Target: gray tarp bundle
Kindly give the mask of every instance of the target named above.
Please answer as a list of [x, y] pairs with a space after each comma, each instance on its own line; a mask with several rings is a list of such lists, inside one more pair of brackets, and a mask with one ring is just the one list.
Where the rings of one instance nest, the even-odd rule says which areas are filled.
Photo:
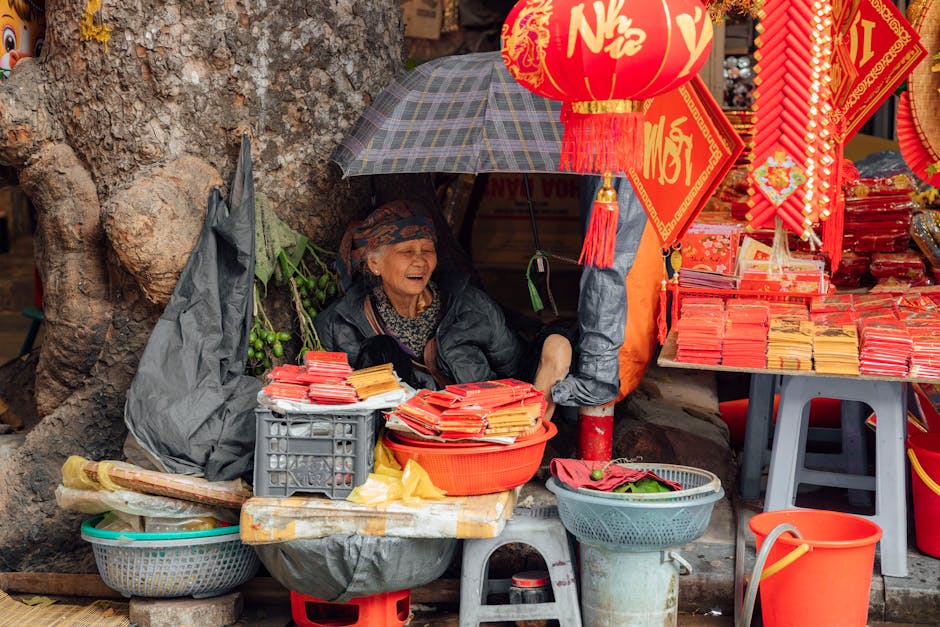
[[317, 539], [292, 541], [254, 546], [262, 562], [273, 577], [287, 588], [329, 602], [345, 603], [353, 598], [412, 588], [429, 583], [439, 578], [451, 562], [458, 540], [449, 538], [406, 538], [371, 536], [352, 534], [339, 534]]
[[[613, 401], [619, 394], [619, 350], [623, 342], [627, 313], [626, 278], [634, 262], [648, 218], [628, 179], [614, 179], [619, 208], [614, 264], [611, 268], [584, 267], [580, 283], [578, 313], [580, 332], [577, 374], [570, 375], [554, 385], [551, 391], [553, 400], [560, 405], [597, 406]], [[594, 199], [602, 184], [601, 177], [581, 177], [581, 214], [589, 220]]]
[[169, 473], [203, 475], [212, 482], [250, 476], [253, 463], [256, 398], [262, 384], [253, 377], [244, 375], [253, 302], [255, 231], [255, 211], [250, 144], [244, 136], [228, 205], [217, 188], [211, 192], [204, 226], [167, 306], [149, 338], [125, 404], [125, 421], [132, 436]]

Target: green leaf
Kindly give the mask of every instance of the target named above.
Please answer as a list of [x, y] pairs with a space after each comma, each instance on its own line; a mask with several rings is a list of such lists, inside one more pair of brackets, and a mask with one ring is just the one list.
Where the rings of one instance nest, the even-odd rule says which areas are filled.
[[[290, 227], [279, 218], [271, 206], [265, 194], [256, 192], [255, 196], [256, 224], [256, 245], [255, 276], [266, 286], [272, 275], [280, 272], [278, 265], [278, 253], [283, 250], [286, 254], [292, 265], [297, 265], [302, 257], [308, 242], [307, 238]], [[279, 279], [286, 280], [286, 276]]]

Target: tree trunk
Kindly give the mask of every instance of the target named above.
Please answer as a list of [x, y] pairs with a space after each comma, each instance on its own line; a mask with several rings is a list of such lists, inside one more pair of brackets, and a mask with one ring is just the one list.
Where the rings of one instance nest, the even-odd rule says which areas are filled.
[[352, 214], [368, 203], [370, 191], [364, 182], [340, 180], [328, 156], [373, 95], [402, 67], [402, 32], [398, 0], [106, 0], [93, 23], [111, 28], [108, 43], [82, 39], [79, 26], [86, 0], [46, 0], [46, 43], [40, 58], [21, 61], [0, 88], [0, 162], [14, 166], [37, 211], [36, 257], [45, 290], [46, 333], [36, 375], [37, 406], [42, 418], [15, 455], [0, 465], [0, 571], [23, 570], [87, 571], [94, 568], [87, 546], [78, 538], [78, 516], [59, 510], [52, 496], [65, 458], [72, 453], [95, 459], [119, 458], [125, 431], [123, 401], [149, 334], [169, 297], [201, 228], [210, 187], [231, 181], [242, 132], [251, 136], [256, 190], [264, 193], [283, 220], [315, 241], [332, 247]]

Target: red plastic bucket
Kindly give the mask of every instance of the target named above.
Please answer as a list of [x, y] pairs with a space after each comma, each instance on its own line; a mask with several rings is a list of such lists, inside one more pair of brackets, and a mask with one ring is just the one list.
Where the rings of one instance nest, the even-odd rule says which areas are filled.
[[940, 484], [940, 432], [911, 435], [908, 439], [908, 455], [911, 461], [912, 486], [916, 544], [921, 551], [934, 557], [940, 557]]
[[865, 627], [867, 621], [875, 548], [882, 535], [881, 527], [867, 519], [843, 513], [808, 509], [767, 512], [755, 515], [748, 524], [756, 536], [758, 550], [769, 533], [779, 524], [788, 523], [800, 530], [802, 539], [786, 533], [779, 537], [770, 551], [764, 572], [803, 544], [808, 545], [809, 551], [775, 573], [759, 581], [763, 621], [765, 627]]

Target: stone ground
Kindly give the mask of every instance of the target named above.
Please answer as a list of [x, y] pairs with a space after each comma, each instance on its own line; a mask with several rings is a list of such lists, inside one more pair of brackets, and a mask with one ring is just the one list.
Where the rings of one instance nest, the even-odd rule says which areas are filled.
[[[707, 373], [678, 376], [675, 372], [653, 368], [639, 392], [618, 407], [617, 455], [646, 451], [648, 461], [670, 452], [687, 464], [712, 470], [722, 478], [727, 493], [734, 492], [734, 453], [726, 443], [727, 433], [717, 419], [718, 385]], [[716, 505], [708, 531], [696, 541], [677, 550], [693, 565], [693, 573], [680, 579], [680, 627], [721, 627], [732, 624], [735, 583], [735, 551], [739, 522], [746, 531], [746, 518], [760, 510], [760, 503], [747, 503], [727, 497]], [[906, 578], [882, 578], [876, 562], [871, 591], [870, 620], [870, 626], [940, 625], [940, 561], [923, 555], [914, 548], [912, 528], [909, 561], [911, 575]], [[32, 303], [32, 251], [29, 239], [19, 239], [10, 253], [0, 254], [0, 365], [17, 356], [29, 323], [20, 311]], [[292, 624], [289, 607], [285, 601], [275, 606], [247, 603], [236, 625], [259, 627], [285, 627]], [[410, 624], [419, 627], [458, 627], [455, 606], [416, 604], [414, 617]], [[842, 494], [819, 491], [805, 495], [815, 506], [839, 508]], [[545, 456], [571, 454], [563, 447], [576, 441], [576, 434], [569, 424]], [[0, 435], [0, 458], [11, 453], [25, 436], [16, 433]], [[543, 489], [544, 473], [525, 488], [536, 503], [552, 496]], [[753, 540], [749, 531], [744, 532], [746, 552], [743, 562], [749, 570], [754, 560]], [[676, 434], [673, 424], [688, 426], [693, 435]], [[444, 576], [459, 577], [459, 571], [454, 567]], [[0, 379], [0, 392], [11, 383]]]

